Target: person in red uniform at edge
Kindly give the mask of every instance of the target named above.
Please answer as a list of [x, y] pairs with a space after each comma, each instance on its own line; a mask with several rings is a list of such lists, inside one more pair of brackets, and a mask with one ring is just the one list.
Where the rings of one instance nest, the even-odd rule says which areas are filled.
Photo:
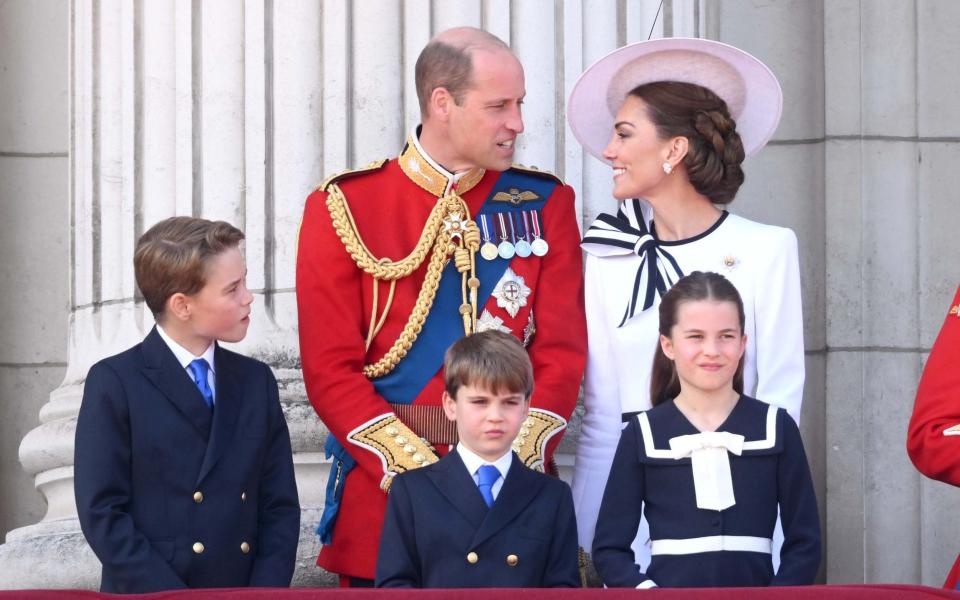
[[[944, 323], [930, 352], [920, 380], [908, 431], [907, 450], [914, 465], [925, 476], [960, 487], [960, 288], [958, 288]], [[960, 576], [960, 556], [958, 556], [944, 584], [944, 588], [957, 589]]]
[[521, 113], [525, 92], [523, 67], [502, 40], [475, 28], [456, 28], [441, 33], [428, 43], [416, 63], [416, 83], [423, 124], [409, 136], [399, 157], [330, 177], [307, 198], [299, 236], [297, 286], [301, 357], [307, 395], [329, 432], [325, 449], [332, 461], [324, 511], [317, 531], [323, 544], [317, 565], [340, 576], [342, 587], [372, 585], [387, 496], [394, 475], [435, 462], [457, 443], [456, 428], [442, 415], [442, 358], [447, 347], [462, 336], [492, 328], [507, 332], [524, 342], [533, 364], [536, 383], [529, 414], [512, 447], [528, 467], [555, 472], [551, 459], [577, 401], [586, 355], [582, 265], [573, 190], [549, 173], [512, 165], [515, 143], [524, 128]]

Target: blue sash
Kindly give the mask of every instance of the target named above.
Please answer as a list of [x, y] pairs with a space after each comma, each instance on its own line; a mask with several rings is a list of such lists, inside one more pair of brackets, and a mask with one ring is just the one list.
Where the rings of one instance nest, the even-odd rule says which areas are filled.
[[[391, 404], [411, 404], [442, 366], [444, 354], [449, 346], [463, 336], [463, 321], [458, 309], [462, 302], [460, 274], [451, 260], [443, 271], [435, 299], [421, 332], [403, 360], [388, 374], [372, 382], [376, 391]], [[516, 213], [531, 210], [541, 210], [558, 183], [551, 178], [512, 169], [501, 173], [477, 214]], [[343, 489], [343, 480], [355, 464], [344, 447], [333, 436], [329, 436], [325, 447], [327, 458], [334, 457], [327, 488], [324, 511], [317, 529], [321, 543], [329, 545]], [[481, 283], [478, 292], [478, 308], [484, 306], [512, 260], [499, 258], [489, 261], [481, 259], [476, 260], [476, 274]], [[533, 191], [540, 198], [518, 204], [491, 201], [498, 192], [506, 192], [512, 188]]]

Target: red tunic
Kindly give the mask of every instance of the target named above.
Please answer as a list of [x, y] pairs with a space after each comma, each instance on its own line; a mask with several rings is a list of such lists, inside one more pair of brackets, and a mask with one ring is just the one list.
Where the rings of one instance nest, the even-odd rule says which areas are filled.
[[[297, 266], [297, 289], [302, 366], [307, 395], [324, 424], [358, 463], [346, 480], [331, 544], [323, 546], [317, 564], [331, 572], [354, 577], [373, 579], [386, 498], [380, 486], [385, 474], [383, 458], [375, 451], [348, 442], [351, 431], [392, 411], [389, 405], [360, 370], [381, 358], [403, 330], [424, 280], [428, 259], [412, 275], [398, 281], [389, 316], [367, 352], [364, 347], [372, 311], [373, 279], [358, 268], [334, 230], [323, 188], [308, 196], [300, 232]], [[528, 350], [535, 372], [535, 388], [530, 408], [543, 408], [568, 420], [576, 404], [586, 356], [586, 341], [581, 256], [572, 188], [558, 184], [542, 209], [543, 231], [551, 249], [544, 257], [513, 258], [510, 267], [531, 290], [527, 303], [513, 318], [491, 296], [484, 307], [522, 340], [532, 312], [536, 331]], [[338, 180], [362, 240], [374, 256], [400, 260], [413, 250], [438, 197], [411, 180], [394, 159], [377, 169]], [[501, 173], [487, 171], [475, 185], [461, 194], [475, 217]], [[440, 405], [443, 388], [442, 373], [438, 371], [416, 398], [414, 404]], [[562, 435], [551, 437], [543, 456], [548, 462]], [[390, 286], [380, 283], [379, 302], [382, 308]]]
[[[960, 313], [960, 287], [958, 289], [950, 310], [930, 353], [922, 374], [908, 431], [907, 446], [908, 454], [918, 470], [926, 476], [960, 487]], [[944, 586], [955, 589], [960, 573], [960, 556], [959, 556]]]

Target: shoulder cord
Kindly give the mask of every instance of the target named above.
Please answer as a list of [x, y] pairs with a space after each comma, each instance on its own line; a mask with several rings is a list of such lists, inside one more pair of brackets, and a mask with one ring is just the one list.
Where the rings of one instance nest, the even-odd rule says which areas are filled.
[[[461, 274], [462, 303], [459, 310], [463, 318], [465, 334], [469, 335], [475, 331], [477, 316], [477, 290], [480, 284], [475, 272], [475, 253], [479, 249], [481, 238], [477, 225], [469, 217], [469, 209], [463, 199], [455, 192], [438, 200], [428, 218], [418, 241], [412, 252], [399, 261], [375, 257], [361, 239], [343, 192], [336, 184], [329, 184], [326, 203], [335, 231], [358, 267], [373, 278], [373, 306], [371, 316], [371, 325], [366, 342], [367, 349], [383, 325], [393, 300], [396, 281], [408, 276], [420, 267], [431, 251], [427, 272], [411, 314], [397, 339], [381, 359], [363, 367], [363, 374], [371, 379], [384, 376], [393, 370], [406, 355], [420, 333], [434, 301], [444, 267], [453, 253], [455, 267]], [[381, 280], [390, 281], [390, 292], [378, 320], [378, 287]]]

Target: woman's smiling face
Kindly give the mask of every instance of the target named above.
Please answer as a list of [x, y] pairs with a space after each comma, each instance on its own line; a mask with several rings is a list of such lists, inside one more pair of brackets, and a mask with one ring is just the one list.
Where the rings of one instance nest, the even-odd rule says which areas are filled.
[[604, 151], [604, 158], [610, 162], [614, 171], [614, 183], [613, 196], [619, 200], [646, 197], [670, 176], [663, 171], [663, 165], [670, 153], [671, 141], [662, 139], [658, 135], [654, 124], [648, 115], [646, 102], [635, 96], [628, 96], [617, 113], [612, 139]]

